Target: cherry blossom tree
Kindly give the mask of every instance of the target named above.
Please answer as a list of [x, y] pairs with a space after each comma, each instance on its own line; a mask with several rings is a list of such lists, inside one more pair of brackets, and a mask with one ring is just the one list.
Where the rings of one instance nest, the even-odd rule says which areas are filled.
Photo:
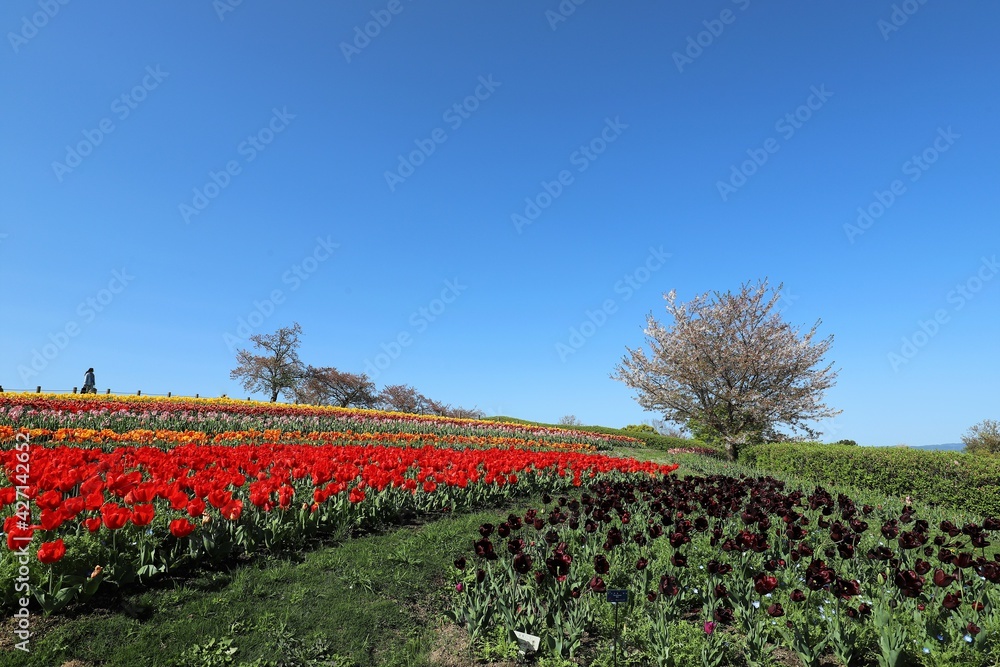
[[665, 325], [649, 314], [645, 331], [649, 352], [629, 348], [612, 376], [636, 391], [638, 401], [645, 409], [662, 413], [665, 420], [685, 426], [693, 432], [713, 435], [724, 444], [729, 459], [735, 459], [742, 444], [769, 441], [783, 436], [775, 430], [781, 425], [815, 438], [811, 423], [840, 414], [822, 403], [823, 393], [835, 384], [837, 372], [822, 360], [832, 345], [833, 337], [817, 340], [818, 321], [806, 332], [783, 321], [779, 307], [782, 285], [771, 290], [766, 279], [755, 284], [745, 283], [738, 292], [703, 294], [686, 303], [678, 302], [675, 290], [664, 295], [669, 322]]

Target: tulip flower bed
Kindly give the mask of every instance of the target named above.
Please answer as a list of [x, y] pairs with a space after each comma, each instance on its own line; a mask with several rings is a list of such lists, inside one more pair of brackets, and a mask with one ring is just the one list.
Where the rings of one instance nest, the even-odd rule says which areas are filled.
[[[517, 493], [563, 492], [603, 475], [663, 475], [676, 467], [601, 455], [516, 449], [465, 449], [374, 445], [350, 446], [325, 444], [179, 445], [170, 449], [128, 446], [105, 451], [91, 448], [20, 443], [0, 454], [4, 474], [0, 482], [0, 512], [7, 549], [1, 568], [4, 581], [14, 582], [21, 564], [27, 568], [29, 589], [46, 612], [56, 611], [75, 599], [86, 600], [103, 584], [121, 585], [148, 580], [191, 564], [222, 561], [257, 551], [300, 547], [319, 535], [341, 535], [393, 521], [405, 513], [438, 512], [499, 503]], [[1, 600], [4, 608], [12, 608], [20, 597], [13, 586], [4, 586]], [[35, 556], [21, 561], [16, 551], [24, 546]]]
[[452, 617], [468, 630], [474, 646], [513, 641], [513, 630], [540, 636], [542, 655], [569, 657], [582, 654], [610, 665], [612, 615], [604, 594], [610, 589], [627, 589], [630, 600], [619, 609], [624, 621], [622, 665], [769, 665], [795, 654], [804, 666], [997, 665], [1000, 622], [1000, 558], [990, 543], [1000, 524], [993, 518], [956, 525], [942, 515], [919, 517], [912, 508], [890, 501], [873, 507], [817, 487], [811, 492], [791, 488], [771, 477], [710, 477], [602, 478], [590, 483], [582, 495], [543, 496], [544, 507], [509, 517], [498, 525], [484, 524], [469, 542], [473, 547], [456, 559]]
[[225, 432], [277, 430], [287, 432], [339, 432], [401, 434], [423, 433], [427, 434], [526, 439], [552, 443], [588, 444], [604, 450], [620, 444], [639, 444], [635, 438], [567, 429], [488, 421], [330, 407], [263, 403], [225, 399], [208, 399], [133, 397], [115, 397], [95, 395], [46, 395], [0, 392], [0, 426], [37, 428], [55, 431], [62, 429], [105, 429], [120, 433], [140, 429], [147, 430], [198, 431], [213, 435]]
[[550, 449], [572, 451], [597, 451], [597, 446], [585, 443], [559, 442], [508, 437], [453, 435], [439, 435], [431, 433], [312, 432], [284, 431], [278, 429], [239, 431], [226, 431], [212, 435], [203, 431], [189, 430], [185, 431], [137, 429], [119, 433], [110, 429], [63, 428], [55, 430], [44, 428], [19, 429], [9, 426], [0, 426], [0, 443], [13, 443], [19, 433], [24, 433], [35, 443], [81, 444], [94, 445], [123, 444], [157, 445], [168, 447], [183, 444], [199, 444], [302, 443], [373, 444], [404, 446], [424, 446], [466, 448], [505, 448]]

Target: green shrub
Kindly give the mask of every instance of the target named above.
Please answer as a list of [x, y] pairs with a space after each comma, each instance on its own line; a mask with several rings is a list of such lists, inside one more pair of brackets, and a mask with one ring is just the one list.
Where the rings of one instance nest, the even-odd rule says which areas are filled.
[[631, 424], [625, 426], [622, 430], [629, 433], [657, 433], [656, 429], [652, 426], [648, 424]]
[[922, 503], [945, 506], [982, 515], [1000, 516], [1000, 459], [950, 452], [901, 448], [885, 448], [787, 443], [746, 447], [740, 454], [740, 463], [766, 471], [792, 476], [815, 483], [843, 485], [868, 489], [897, 498], [908, 496]]
[[962, 437], [966, 452], [978, 454], [989, 454], [993, 455], [1000, 454], [1000, 421], [987, 419], [970, 428]]

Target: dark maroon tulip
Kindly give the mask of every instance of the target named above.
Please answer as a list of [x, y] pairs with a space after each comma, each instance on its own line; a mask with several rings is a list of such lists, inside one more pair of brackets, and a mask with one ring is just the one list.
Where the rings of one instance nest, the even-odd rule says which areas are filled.
[[977, 635], [981, 630], [979, 626], [972, 622], [969, 622], [966, 627], [967, 632], [973, 637]]
[[650, 602], [654, 602], [656, 600], [657, 594], [655, 591], [649, 591], [646, 596], [648, 601]]
[[904, 596], [913, 598], [919, 596], [925, 581], [923, 577], [919, 575], [913, 570], [901, 570], [896, 572], [894, 579], [895, 583], [900, 589]]
[[610, 565], [607, 559], [604, 555], [597, 555], [594, 559], [594, 566], [596, 574], [607, 574], [610, 569]]
[[777, 578], [772, 575], [762, 573], [757, 575], [754, 579], [754, 587], [757, 593], [761, 595], [769, 594], [777, 588], [778, 584]]
[[466, 566], [467, 562], [465, 557], [460, 557], [454, 560], [454, 566], [459, 570], [464, 570]]
[[946, 587], [955, 581], [956, 577], [945, 573], [942, 569], [937, 569], [933, 576], [933, 581], [936, 586], [941, 587]]
[[496, 560], [497, 556], [494, 550], [494, 547], [490, 540], [485, 537], [474, 543], [474, 547], [476, 555], [482, 558], [486, 558], [488, 560]]
[[646, 568], [648, 564], [648, 559], [640, 557], [636, 563], [636, 569], [641, 571]]
[[917, 559], [914, 565], [914, 569], [920, 576], [926, 575], [930, 571], [931, 567], [930, 563], [921, 559]]
[[507, 538], [510, 534], [511, 530], [509, 522], [503, 522], [498, 526], [497, 531], [498, 536], [502, 538]]
[[791, 592], [790, 599], [795, 602], [800, 602], [805, 601], [806, 597], [801, 589], [796, 589]]
[[767, 614], [772, 617], [780, 617], [784, 615], [784, 611], [780, 603], [775, 603], [768, 606], [766, 610]]
[[476, 582], [481, 583], [485, 580], [486, 574], [485, 570], [481, 569], [477, 569], [476, 574]]
[[676, 532], [671, 534], [669, 538], [669, 542], [672, 547], [678, 548], [690, 542], [690, 538], [685, 534], [680, 532]]
[[687, 558], [682, 554], [676, 553], [671, 556], [671, 562], [674, 566], [679, 567], [687, 567]]
[[493, 533], [494, 529], [494, 525], [490, 523], [483, 523], [479, 528], [479, 532], [483, 538], [487, 538]]
[[513, 569], [520, 574], [527, 574], [530, 570], [532, 566], [532, 559], [527, 553], [519, 552], [513, 559]]
[[805, 573], [806, 583], [809, 588], [813, 590], [819, 590], [829, 585], [833, 580], [836, 574], [834, 570], [826, 565], [824, 561], [820, 560], [813, 560], [807, 568]]
[[961, 591], [956, 591], [954, 594], [950, 593], [946, 594], [942, 602], [942, 606], [946, 609], [951, 610], [957, 609], [960, 605], [962, 596]]
[[860, 594], [860, 583], [856, 580], [850, 580], [844, 579], [838, 576], [835, 581], [831, 589], [832, 594], [846, 600], [852, 597]]
[[663, 575], [661, 578], [659, 587], [661, 594], [672, 597], [678, 595], [680, 591], [677, 579], [669, 575]]
[[716, 608], [713, 614], [713, 618], [720, 623], [731, 623], [733, 619], [734, 615], [733, 609], [726, 607], [720, 606]]
[[597, 593], [605, 593], [607, 589], [604, 580], [600, 577], [596, 576], [589, 582], [589, 586], [592, 592]]

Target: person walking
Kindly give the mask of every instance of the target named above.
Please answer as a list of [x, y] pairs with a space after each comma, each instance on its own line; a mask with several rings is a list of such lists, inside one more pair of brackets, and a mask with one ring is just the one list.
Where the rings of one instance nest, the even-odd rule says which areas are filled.
[[84, 384], [81, 393], [85, 394], [88, 393], [96, 393], [96, 385], [94, 372], [94, 368], [90, 368], [86, 371]]

